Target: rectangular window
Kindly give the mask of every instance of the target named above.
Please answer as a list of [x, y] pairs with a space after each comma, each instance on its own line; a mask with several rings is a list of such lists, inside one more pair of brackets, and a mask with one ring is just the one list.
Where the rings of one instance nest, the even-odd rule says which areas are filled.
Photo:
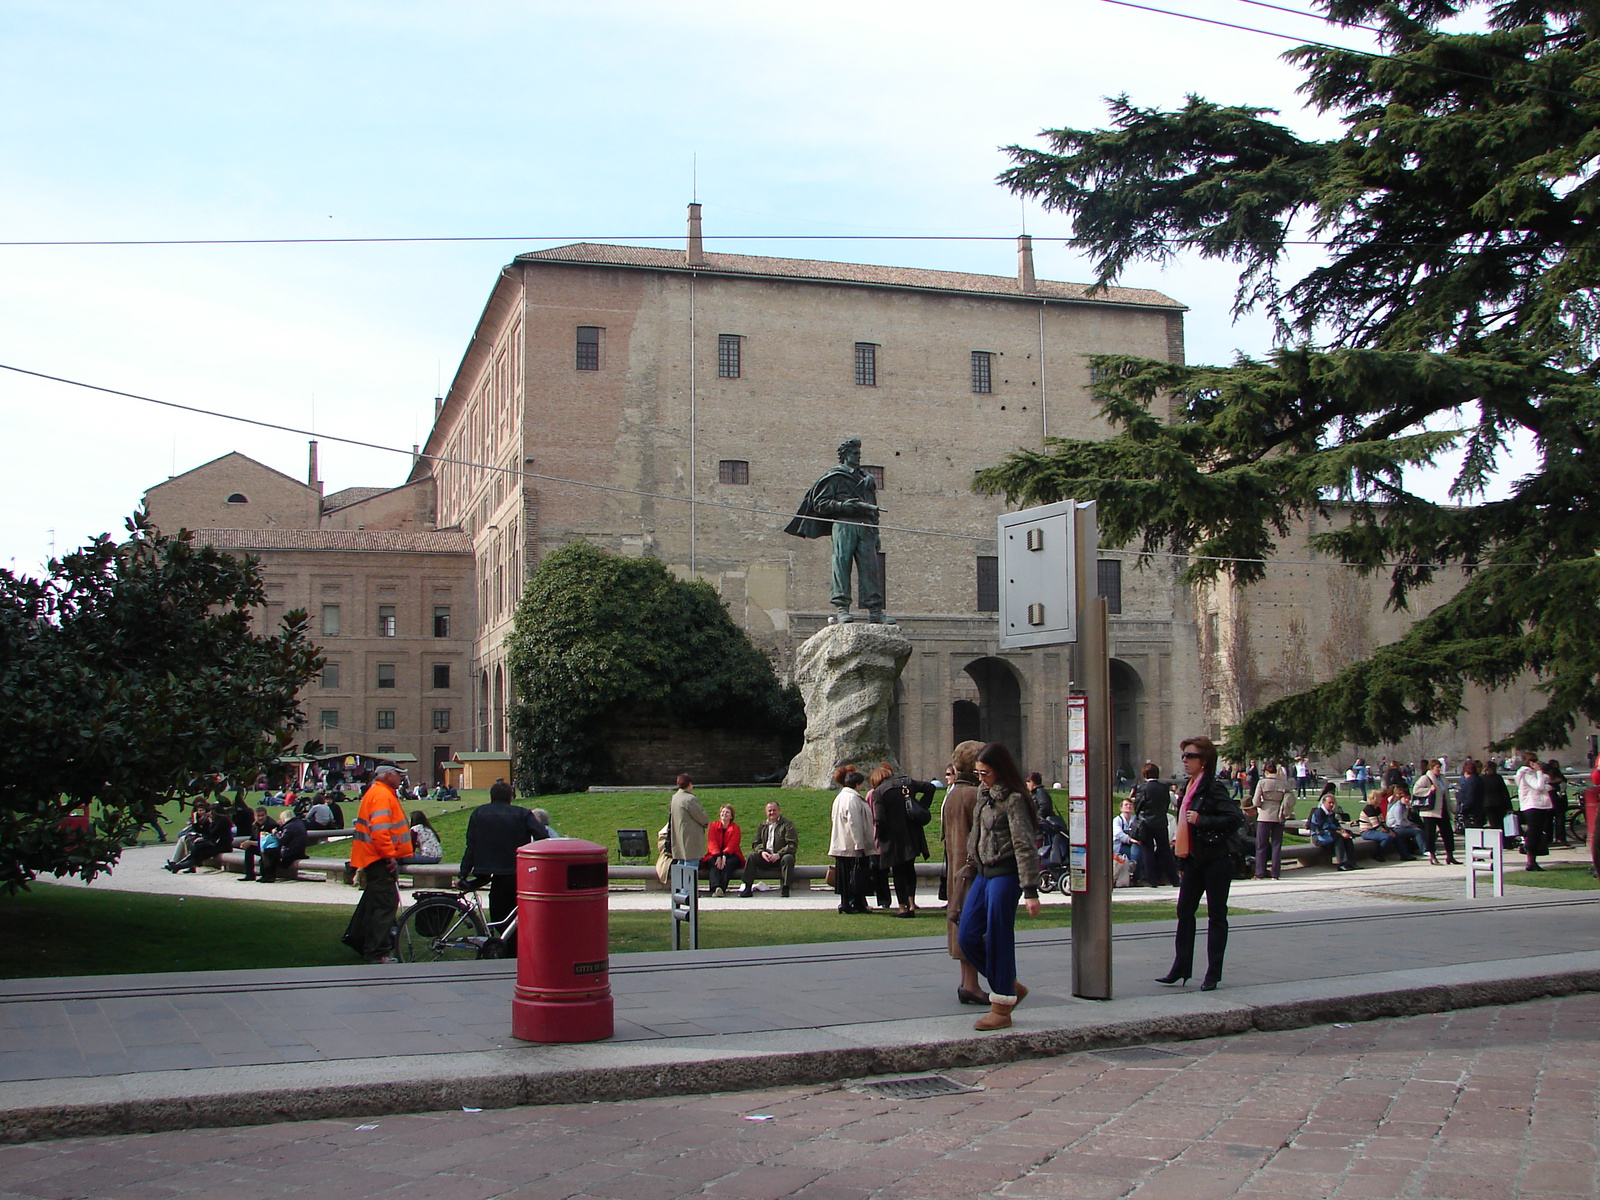
[[718, 482], [722, 484], [739, 485], [747, 485], [749, 481], [749, 465], [747, 460], [720, 460], [719, 465]]
[[392, 689], [396, 687], [396, 664], [377, 664], [377, 688], [382, 689]]
[[378, 606], [378, 637], [396, 637], [396, 606]]
[[999, 556], [985, 556], [981, 555], [976, 557], [977, 575], [977, 599], [976, 608], [978, 612], [999, 612]]
[[337, 754], [340, 750], [340, 746], [337, 744], [324, 744], [324, 753], [331, 754]]
[[340, 685], [340, 669], [338, 663], [328, 662], [323, 667], [321, 677], [321, 687], [325, 689], [337, 689]]
[[740, 335], [720, 334], [718, 340], [718, 375], [722, 378], [738, 379], [741, 374], [741, 339]]
[[451, 709], [432, 709], [432, 729], [436, 732], [448, 732], [450, 729]]
[[322, 609], [322, 636], [331, 637], [339, 636], [340, 630], [340, 606], [336, 604], [323, 604]]
[[320, 711], [320, 726], [324, 729], [337, 729], [339, 726], [339, 710], [335, 709], [326, 709]]
[[871, 474], [878, 489], [882, 489], [885, 485], [885, 467], [877, 465], [863, 465], [862, 469]]
[[876, 345], [869, 343], [856, 343], [854, 349], [855, 384], [859, 386], [876, 387]]
[[438, 689], [448, 689], [451, 685], [451, 669], [449, 664], [434, 664], [433, 669], [433, 688]]
[[581, 326], [576, 329], [576, 369], [582, 371], [598, 371], [600, 367], [600, 327]]
[[396, 727], [395, 722], [395, 710], [389, 709], [381, 709], [376, 711], [376, 728], [380, 730], [392, 730]]
[[1097, 560], [1097, 583], [1098, 595], [1107, 599], [1108, 605], [1108, 612], [1114, 616], [1122, 612], [1122, 562], [1118, 560]]
[[992, 393], [992, 353], [975, 351], [971, 355], [971, 369], [972, 393]]
[[433, 614], [433, 637], [438, 638], [448, 638], [450, 634], [450, 608], [446, 606], [435, 606]]

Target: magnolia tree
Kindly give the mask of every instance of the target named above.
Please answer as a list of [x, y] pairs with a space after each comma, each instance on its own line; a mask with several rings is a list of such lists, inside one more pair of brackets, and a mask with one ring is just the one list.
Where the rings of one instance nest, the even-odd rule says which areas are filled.
[[[197, 791], [196, 780], [246, 780], [287, 750], [302, 721], [295, 694], [320, 669], [321, 655], [307, 639], [305, 613], [291, 611], [273, 633], [251, 631], [266, 597], [257, 563], [193, 544], [187, 533], [168, 538], [135, 513], [120, 544], [105, 536], [51, 564], [41, 580], [0, 571], [0, 889], [12, 893], [43, 873], [92, 879], [115, 863], [125, 842], [164, 800]], [[84, 805], [90, 818], [87, 826], [68, 817]]]

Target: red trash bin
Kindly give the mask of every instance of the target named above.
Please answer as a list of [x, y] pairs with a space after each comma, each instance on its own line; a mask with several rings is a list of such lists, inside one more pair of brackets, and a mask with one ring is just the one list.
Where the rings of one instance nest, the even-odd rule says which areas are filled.
[[517, 978], [512, 1017], [512, 1035], [518, 1039], [543, 1043], [595, 1041], [613, 1036], [614, 1027], [608, 968], [608, 869], [606, 847], [576, 839], [545, 839], [518, 849], [518, 887]]

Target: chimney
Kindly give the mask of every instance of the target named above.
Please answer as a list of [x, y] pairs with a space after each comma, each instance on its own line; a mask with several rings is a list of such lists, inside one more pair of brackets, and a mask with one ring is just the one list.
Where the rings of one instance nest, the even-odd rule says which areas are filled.
[[420, 449], [419, 444], [414, 443], [412, 449], [412, 467], [415, 468], [420, 458]]
[[319, 475], [318, 450], [318, 444], [317, 440], [310, 440], [309, 445], [308, 485], [318, 490], [319, 495], [322, 491], [322, 485]]
[[1018, 277], [1019, 289], [1025, 293], [1034, 293], [1038, 291], [1034, 267], [1032, 241], [1031, 235], [1023, 234], [1018, 237]]
[[691, 266], [702, 266], [706, 265], [702, 241], [702, 232], [701, 203], [691, 202], [688, 206], [687, 264]]
[[435, 412], [434, 418], [436, 422], [441, 414], [444, 406], [444, 400], [442, 396], [437, 396], [434, 398]]

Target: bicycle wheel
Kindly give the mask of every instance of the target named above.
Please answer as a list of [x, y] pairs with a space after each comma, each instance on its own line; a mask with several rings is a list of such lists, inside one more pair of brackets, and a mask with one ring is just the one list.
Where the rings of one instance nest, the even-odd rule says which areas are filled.
[[486, 937], [486, 931], [476, 911], [470, 907], [444, 897], [424, 899], [413, 905], [401, 918], [397, 930], [397, 956], [404, 962], [466, 961], [477, 959]]

